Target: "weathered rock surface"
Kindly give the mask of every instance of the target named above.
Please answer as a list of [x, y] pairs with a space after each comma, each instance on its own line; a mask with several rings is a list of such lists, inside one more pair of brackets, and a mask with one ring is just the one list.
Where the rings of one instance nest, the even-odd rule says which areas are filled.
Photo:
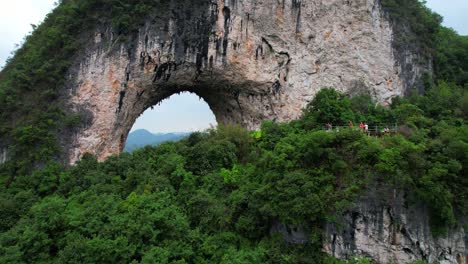
[[[86, 152], [96, 155], [101, 159], [122, 150], [128, 133], [137, 117], [145, 110], [177, 92], [187, 91], [195, 93], [206, 100], [220, 123], [237, 122], [249, 128], [257, 128], [263, 119], [286, 121], [299, 117], [304, 106], [311, 101], [318, 90], [324, 87], [334, 87], [341, 91], [352, 93], [367, 91], [384, 104], [391, 101], [392, 97], [404, 94], [416, 81], [426, 68], [413, 63], [419, 55], [408, 53], [404, 62], [396, 58], [392, 45], [393, 31], [391, 25], [382, 11], [378, 0], [280, 0], [202, 0], [196, 1], [174, 0], [163, 2], [161, 8], [148, 18], [144, 26], [124, 44], [107, 25], [101, 25], [70, 71], [68, 86], [71, 106], [77, 112], [84, 113], [86, 121], [67, 144], [69, 162], [74, 163]], [[402, 67], [409, 63], [415, 66], [402, 75]]]
[[461, 227], [439, 237], [433, 237], [429, 224], [429, 211], [423, 206], [415, 206], [405, 207], [403, 196], [395, 194], [393, 198], [383, 200], [381, 195], [386, 192], [374, 192], [373, 194], [363, 198], [358, 202], [356, 207], [344, 217], [343, 221], [339, 226], [333, 225], [326, 225], [327, 242], [324, 246], [324, 251], [331, 255], [341, 259], [345, 259], [357, 256], [368, 257], [376, 263], [408, 263], [414, 261], [423, 260], [429, 263], [452, 263], [465, 264], [467, 259], [467, 235]]
[[[157, 104], [175, 93], [187, 91], [197, 94], [209, 104], [219, 123], [235, 122], [252, 129], [257, 128], [264, 119], [287, 121], [300, 117], [303, 108], [322, 87], [332, 87], [350, 94], [368, 92], [383, 104], [389, 103], [395, 96], [402, 95], [417, 82], [422, 73], [431, 67], [416, 64], [419, 55], [408, 51], [395, 52], [393, 44], [394, 29], [380, 8], [379, 0], [161, 0], [161, 8], [152, 13], [137, 33], [126, 36], [117, 36], [108, 24], [98, 25], [93, 31], [94, 35], [82, 49], [69, 71], [66, 96], [71, 109], [82, 116], [82, 124], [74, 131], [68, 131], [61, 136], [64, 147], [68, 152], [65, 158], [72, 165], [86, 153], [90, 153], [102, 159], [122, 151], [128, 134], [137, 117], [148, 108]], [[455, 230], [444, 238], [433, 238], [429, 229], [426, 211], [375, 203], [371, 199], [362, 201], [346, 218], [343, 229], [327, 226], [329, 240], [323, 250], [341, 259], [356, 255], [370, 257], [378, 263], [399, 263], [419, 259], [446, 261], [448, 263], [466, 263], [466, 243], [463, 230]], [[302, 229], [290, 230], [285, 226], [277, 223], [272, 230], [285, 234], [289, 243], [304, 243], [307, 239]], [[8, 153], [0, 148], [0, 164], [5, 161]]]
[[7, 161], [8, 157], [7, 148], [2, 148], [0, 145], [0, 165], [1, 165]]

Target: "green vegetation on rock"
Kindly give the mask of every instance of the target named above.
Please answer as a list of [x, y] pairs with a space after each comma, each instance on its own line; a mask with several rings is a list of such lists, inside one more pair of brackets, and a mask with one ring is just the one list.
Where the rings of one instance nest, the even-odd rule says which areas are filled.
[[[397, 24], [405, 23], [409, 26], [399, 40], [409, 37], [408, 32], [416, 33], [422, 50], [434, 60], [435, 75], [428, 78], [425, 95], [397, 98], [389, 108], [376, 105], [368, 95], [361, 95], [350, 98], [331, 89], [323, 89], [308, 107], [300, 120], [282, 124], [265, 121], [260, 131], [251, 133], [239, 127], [223, 127], [203, 133], [196, 133], [181, 141], [163, 144], [112, 157], [101, 163], [88, 154], [75, 166], [65, 168], [57, 161], [61, 151], [57, 138], [81, 121], [82, 116], [65, 113], [63, 104], [65, 75], [82, 44], [97, 25], [110, 24], [118, 35], [131, 35], [152, 9], [166, 1], [64, 0], [33, 33], [0, 74], [0, 146], [8, 145], [10, 161], [0, 166], [0, 263], [334, 263], [341, 263], [330, 259], [321, 252], [325, 222], [335, 223], [362, 194], [375, 186], [384, 186], [406, 192], [409, 204], [422, 203], [430, 208], [432, 229], [435, 235], [443, 234], [467, 215], [468, 113], [467, 78], [468, 39], [440, 26], [440, 18], [430, 12], [417, 1], [382, 1], [384, 7]], [[343, 124], [351, 120], [356, 123], [363, 121], [370, 123], [399, 124], [399, 135], [375, 139], [351, 128], [332, 133], [322, 130], [324, 123]], [[286, 243], [282, 236], [271, 231], [274, 222], [304, 227], [308, 242], [302, 245]], [[364, 258], [355, 263], [368, 263]]]
[[[367, 96], [348, 98], [331, 89], [322, 89], [301, 119], [287, 124], [268, 122], [263, 124], [261, 132], [252, 133], [236, 126], [223, 127], [203, 133], [194, 133], [184, 140], [146, 148], [112, 157], [100, 164], [93, 156], [86, 156], [75, 166], [65, 169], [53, 161], [31, 174], [17, 175], [14, 179], [4, 171], [0, 175], [1, 190], [0, 227], [0, 263], [42, 262], [73, 263], [94, 262], [115, 263], [336, 263], [321, 252], [325, 222], [332, 223], [339, 220], [341, 215], [351, 208], [360, 195], [377, 186], [395, 188], [406, 193], [410, 203], [422, 202], [430, 207], [432, 228], [437, 235], [457, 224], [457, 218], [466, 214], [467, 181], [466, 172], [468, 145], [466, 118], [467, 112], [463, 107], [463, 88], [442, 83], [429, 90], [428, 95], [396, 100], [390, 109], [378, 107]], [[322, 131], [323, 108], [335, 122], [378, 120], [382, 122], [400, 122], [400, 135], [379, 138], [368, 137], [358, 129], [343, 129], [338, 132]], [[270, 233], [275, 222], [304, 227], [308, 243], [301, 245], [286, 243], [279, 233]], [[368, 263], [361, 259], [357, 263]]]
[[[58, 137], [67, 137], [74, 127], [83, 122], [84, 116], [67, 112], [63, 102], [66, 95], [65, 76], [73, 60], [79, 55], [80, 47], [84, 47], [87, 40], [92, 39], [96, 28], [111, 26], [119, 41], [124, 41], [136, 31], [156, 7], [163, 8], [170, 2], [162, 0], [153, 1], [89, 0], [62, 0], [41, 25], [35, 26], [32, 34], [26, 38], [24, 44], [8, 62], [6, 66], [0, 73], [0, 147], [8, 144], [9, 150], [11, 173], [30, 171], [36, 166], [58, 158], [62, 155], [63, 149], [59, 144]], [[441, 17], [429, 11], [423, 4], [416, 0], [382, 0], [382, 5], [394, 22], [397, 35], [396, 46], [416, 44], [415, 48], [434, 59], [435, 76], [428, 76], [429, 83], [441, 81], [455, 82], [463, 87], [467, 83], [468, 75], [468, 44], [467, 37], [459, 36], [450, 30], [440, 26]], [[190, 0], [180, 0], [182, 4]]]
[[161, 5], [163, 1], [144, 1], [96, 0], [62, 0], [52, 13], [48, 15], [42, 24], [38, 26], [33, 26], [34, 32], [26, 38], [23, 45], [7, 63], [6, 67], [0, 72], [0, 145], [9, 145], [9, 155], [12, 160], [11, 171], [30, 171], [34, 165], [41, 164], [53, 159], [57, 159], [62, 150], [57, 138], [70, 130], [81, 121], [82, 116], [66, 112], [63, 102], [67, 92], [65, 88], [65, 79], [67, 71], [78, 54], [80, 49], [92, 35], [96, 27], [103, 26], [112, 26], [117, 35], [122, 41], [136, 30], [155, 7]]

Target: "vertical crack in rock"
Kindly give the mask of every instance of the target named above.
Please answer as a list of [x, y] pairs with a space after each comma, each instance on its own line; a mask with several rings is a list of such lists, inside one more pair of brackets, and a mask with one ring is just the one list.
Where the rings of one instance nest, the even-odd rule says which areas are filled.
[[246, 36], [244, 37], [248, 38], [249, 37], [249, 33], [248, 28], [250, 20], [250, 13], [247, 12], [246, 15], [247, 16], [245, 28], [245, 32]]
[[335, 254], [337, 239], [337, 235], [335, 234], [333, 234], [332, 237], [331, 245], [332, 249], [332, 256], [336, 256]]
[[262, 43], [266, 44], [269, 49], [270, 54], [271, 53], [273, 53], [276, 51], [272, 48], [274, 47], [268, 42], [266, 38], [262, 37], [261, 38]]
[[147, 51], [148, 47], [149, 38], [147, 34], [145, 37], [145, 51]]
[[222, 53], [223, 57], [226, 57], [227, 53], [228, 46], [229, 40], [230, 21], [231, 19], [231, 11], [229, 7], [225, 6], [224, 8], [223, 6], [224, 25], [223, 47], [223, 49]]
[[281, 89], [281, 85], [279, 81], [280, 80], [276, 80], [273, 84], [272, 88], [272, 92], [276, 97], [277, 93], [278, 95]]
[[298, 34], [300, 33], [301, 29], [301, 2], [299, 1], [293, 1], [293, 8], [295, 8], [297, 9], [296, 22], [296, 26], [295, 33]]
[[[292, 0], [292, 8], [295, 9], [299, 9], [301, 6], [301, 0]], [[284, 6], [284, 1], [283, 4]]]
[[119, 102], [118, 111], [116, 111], [120, 113], [122, 109], [123, 103], [124, 98], [126, 93], [125, 91], [120, 91]]
[[263, 46], [261, 45], [259, 45], [256, 50], [256, 54], [255, 59], [258, 60], [259, 56], [260, 55], [263, 59]]

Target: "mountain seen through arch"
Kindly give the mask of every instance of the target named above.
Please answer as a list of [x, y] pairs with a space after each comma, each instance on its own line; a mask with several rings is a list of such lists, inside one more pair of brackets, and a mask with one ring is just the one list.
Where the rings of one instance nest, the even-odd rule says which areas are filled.
[[203, 99], [192, 93], [185, 92], [180, 94], [176, 94], [170, 97], [159, 104], [147, 109], [135, 122], [127, 139], [124, 151], [131, 152], [139, 148], [149, 145], [155, 146], [168, 141], [176, 141], [186, 137], [193, 132], [206, 130], [217, 125], [216, 118], [206, 102]]

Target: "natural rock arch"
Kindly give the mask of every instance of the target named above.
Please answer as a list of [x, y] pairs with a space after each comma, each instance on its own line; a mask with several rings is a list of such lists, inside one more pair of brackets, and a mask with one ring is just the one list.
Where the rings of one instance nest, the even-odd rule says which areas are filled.
[[[424, 69], [415, 65], [411, 74], [402, 75], [402, 64], [395, 59], [393, 45], [393, 29], [381, 10], [379, 1], [358, 0], [354, 1], [334, 0], [327, 1], [269, 0], [262, 1], [230, 0], [207, 1], [172, 0], [161, 2], [162, 8], [149, 16], [144, 25], [125, 42], [113, 33], [111, 27], [102, 24], [76, 61], [69, 73], [68, 85], [71, 108], [85, 117], [83, 124], [67, 144], [69, 162], [74, 163], [86, 152], [96, 155], [101, 159], [121, 151], [128, 133], [136, 118], [146, 109], [175, 93], [185, 91], [196, 93], [209, 104], [219, 123], [239, 123], [250, 129], [258, 128], [263, 119], [286, 121], [299, 117], [303, 108], [321, 87], [333, 87], [346, 93], [364, 89], [381, 102], [386, 103], [413, 85]], [[412, 63], [417, 56], [409, 53], [405, 63]]]

